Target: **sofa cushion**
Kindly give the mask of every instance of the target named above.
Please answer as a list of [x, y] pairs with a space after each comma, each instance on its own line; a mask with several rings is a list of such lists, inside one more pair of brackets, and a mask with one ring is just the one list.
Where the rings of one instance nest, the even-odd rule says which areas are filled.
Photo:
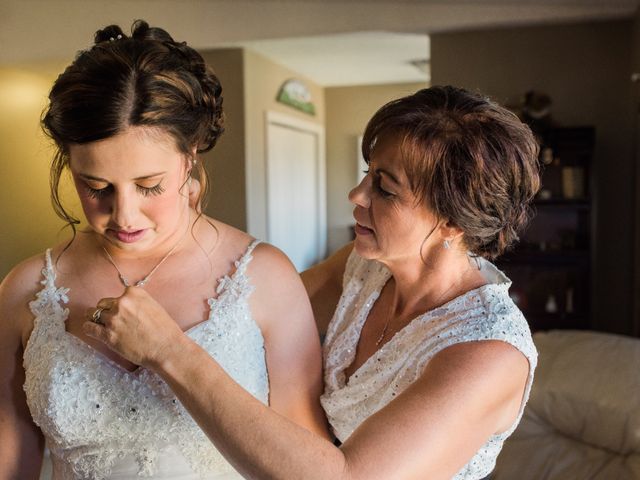
[[640, 340], [616, 335], [584, 331], [552, 331], [535, 333], [534, 340], [539, 351], [539, 361], [530, 399], [519, 427], [507, 442], [499, 458], [493, 478], [502, 480], [513, 479], [640, 479]]

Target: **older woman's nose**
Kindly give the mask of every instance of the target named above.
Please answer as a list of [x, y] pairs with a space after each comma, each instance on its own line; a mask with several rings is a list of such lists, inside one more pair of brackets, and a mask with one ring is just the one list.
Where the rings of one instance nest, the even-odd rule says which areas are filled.
[[370, 204], [370, 195], [372, 183], [371, 180], [371, 175], [367, 174], [358, 185], [353, 188], [349, 193], [348, 197], [351, 203], [358, 206], [365, 208], [369, 208]]

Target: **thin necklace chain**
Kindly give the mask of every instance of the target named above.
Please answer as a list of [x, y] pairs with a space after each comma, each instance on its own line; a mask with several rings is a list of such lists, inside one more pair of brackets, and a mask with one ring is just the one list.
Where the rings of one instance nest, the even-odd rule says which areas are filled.
[[[395, 309], [395, 302], [391, 302], [389, 310], [387, 316], [387, 320], [380, 335], [375, 343], [376, 347], [380, 345], [385, 337], [392, 319], [393, 319], [393, 313]], [[455, 282], [440, 295], [434, 303], [434, 308], [438, 306], [440, 301], [444, 298], [446, 294], [450, 292], [453, 288], [453, 287], [462, 282], [462, 280], [466, 274], [470, 270], [468, 269], [461, 274], [459, 279]]]
[[[134, 286], [139, 287], [143, 287], [149, 281], [151, 277], [162, 264], [174, 253], [177, 248], [181, 243], [186, 235], [188, 228], [178, 241], [171, 249], [152, 269], [149, 273], [140, 280], [134, 283]], [[104, 246], [102, 248], [106, 255], [110, 263], [111, 263], [118, 273], [119, 278], [122, 284], [126, 287], [130, 287], [131, 283], [124, 275], [121, 271], [112, 257]]]

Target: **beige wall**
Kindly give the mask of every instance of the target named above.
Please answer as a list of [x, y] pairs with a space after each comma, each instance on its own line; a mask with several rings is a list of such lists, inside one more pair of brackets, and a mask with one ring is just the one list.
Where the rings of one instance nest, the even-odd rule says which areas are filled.
[[[282, 66], [272, 62], [253, 52], [244, 50], [244, 67], [245, 111], [246, 145], [247, 231], [258, 238], [267, 239], [266, 212], [266, 164], [265, 135], [266, 127], [265, 116], [268, 111], [274, 111], [323, 126], [325, 119], [325, 102], [323, 89], [309, 80]], [[303, 81], [310, 91], [316, 110], [314, 117], [277, 102], [276, 97], [282, 84], [290, 78], [297, 78]]]
[[202, 156], [209, 174], [210, 183], [210, 191], [204, 211], [209, 215], [242, 230], [246, 230], [247, 226], [246, 218], [247, 214], [245, 183], [245, 126], [244, 73], [244, 55], [242, 49], [220, 49], [201, 52], [208, 65], [213, 68], [222, 85], [223, 91], [223, 106], [225, 118], [225, 131], [214, 148]]
[[378, 108], [389, 101], [413, 93], [427, 84], [409, 83], [368, 86], [340, 87], [326, 88], [325, 93], [327, 125], [326, 124], [327, 180], [327, 206], [328, 248], [329, 254], [351, 240], [350, 228], [353, 224], [352, 207], [347, 198], [348, 193], [357, 183], [357, 137], [363, 133], [368, 121]]
[[[19, 261], [42, 251], [68, 237], [67, 231], [61, 232], [64, 223], [55, 214], [51, 206], [49, 192], [49, 167], [53, 152], [49, 141], [40, 130], [39, 119], [51, 86], [57, 75], [64, 68], [64, 62], [35, 65], [7, 66], [0, 68], [0, 262], [0, 280]], [[72, 191], [71, 182], [65, 181], [62, 186], [64, 204], [71, 211], [80, 217], [81, 211]]]
[[611, 21], [600, 23], [519, 28], [436, 34], [431, 37], [432, 61], [432, 83], [437, 84], [452, 84], [481, 91], [502, 102], [514, 100], [528, 90], [535, 89], [549, 94], [553, 101], [553, 118], [562, 125], [595, 125], [597, 134], [593, 185], [596, 198], [595, 246], [597, 254], [594, 264], [594, 326], [599, 329], [624, 333], [630, 333], [632, 297], [636, 294], [632, 290], [632, 236], [636, 219], [633, 209], [632, 113], [629, 107], [632, 30], [631, 21]]

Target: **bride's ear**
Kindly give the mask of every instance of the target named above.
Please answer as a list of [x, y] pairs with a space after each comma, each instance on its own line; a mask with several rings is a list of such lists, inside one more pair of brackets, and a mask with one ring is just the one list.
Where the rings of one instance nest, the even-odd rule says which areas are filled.
[[202, 211], [201, 210], [201, 204], [199, 203], [199, 199], [200, 195], [201, 185], [198, 179], [193, 177], [189, 177], [188, 182], [188, 188], [189, 206], [198, 212]]

